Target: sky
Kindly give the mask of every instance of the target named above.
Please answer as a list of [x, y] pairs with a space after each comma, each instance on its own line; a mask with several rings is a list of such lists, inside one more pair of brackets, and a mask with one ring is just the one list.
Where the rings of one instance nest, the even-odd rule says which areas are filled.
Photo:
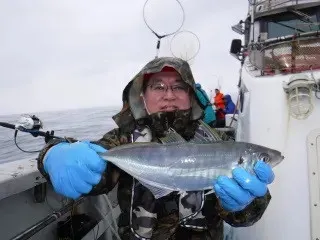
[[[52, 1], [34, 0], [30, 1], [20, 0], [13, 1], [3, 0], [0, 4], [0, 115], [15, 113], [23, 113], [104, 106], [120, 106], [122, 91], [125, 86], [144, 65], [155, 57], [157, 38], [144, 23], [143, 12], [149, 26], [159, 34], [172, 33], [179, 29], [183, 18], [183, 13], [176, 0], [119, 0], [115, 1], [97, 0], [58, 0]], [[189, 57], [199, 52], [190, 62], [196, 82], [200, 83], [208, 94], [218, 86], [218, 79], [223, 92], [237, 92], [240, 62], [229, 54], [230, 45], [233, 38], [243, 38], [231, 30], [231, 26], [246, 18], [248, 4], [247, 0], [179, 0], [184, 10], [184, 22], [178, 33], [162, 38], [159, 56], [172, 56], [172, 52], [176, 55]]]

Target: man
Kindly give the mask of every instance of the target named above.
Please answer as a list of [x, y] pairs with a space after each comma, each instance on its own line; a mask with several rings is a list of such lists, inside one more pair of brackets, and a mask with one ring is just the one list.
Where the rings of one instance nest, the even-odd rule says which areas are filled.
[[224, 97], [223, 93], [221, 93], [219, 89], [215, 89], [215, 93], [216, 95], [214, 97], [214, 106], [215, 104], [216, 108], [219, 108], [224, 109], [225, 105], [224, 104], [223, 96]]
[[203, 121], [212, 127], [215, 127], [216, 118], [215, 113], [212, 107], [212, 105], [205, 91], [202, 89], [201, 84], [197, 83], [196, 82], [195, 88], [196, 86], [196, 92], [197, 98], [199, 101], [200, 106], [204, 109], [204, 117]]
[[150, 191], [129, 175], [111, 163], [102, 160], [97, 153], [104, 152], [115, 146], [132, 142], [159, 142], [159, 138], [165, 136], [169, 128], [173, 128], [184, 138], [188, 141], [192, 139], [197, 132], [197, 137], [201, 135], [201, 125], [199, 121], [204, 113], [195, 98], [194, 80], [189, 64], [181, 59], [176, 58], [162, 57], [150, 61], [132, 80], [127, 96], [128, 104], [124, 104], [123, 109], [113, 118], [119, 127], [110, 131], [99, 140], [91, 143], [77, 142], [71, 139], [71, 143], [55, 140], [48, 143], [39, 155], [38, 162], [38, 169], [52, 184], [56, 192], [75, 199], [83, 195], [94, 195], [106, 193], [118, 185], [118, 200], [121, 211], [118, 224], [119, 228], [119, 234], [122, 239], [205, 239], [221, 240], [223, 236], [223, 220], [235, 227], [250, 226], [261, 218], [271, 198], [267, 186], [275, 178], [270, 166], [260, 160], [255, 166], [255, 176], [240, 168], [233, 169], [233, 179], [221, 175], [213, 184], [215, 194], [201, 191], [182, 193], [173, 193], [156, 200]]
[[215, 92], [216, 94], [214, 98], [214, 104], [216, 108], [216, 127], [220, 128], [221, 127], [225, 127], [225, 111], [224, 113], [225, 108], [224, 97], [222, 93], [221, 93], [219, 89], [215, 89]]

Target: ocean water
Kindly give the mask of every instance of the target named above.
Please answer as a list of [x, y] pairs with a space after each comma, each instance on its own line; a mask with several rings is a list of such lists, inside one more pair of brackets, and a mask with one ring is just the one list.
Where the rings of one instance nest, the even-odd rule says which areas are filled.
[[[42, 131], [49, 131], [54, 130], [55, 136], [66, 137], [73, 137], [80, 140], [97, 140], [110, 130], [117, 126], [116, 125], [111, 117], [119, 111], [121, 107], [98, 107], [100, 108], [81, 109], [62, 111], [46, 112], [32, 113], [42, 120], [44, 126], [43, 127]], [[0, 163], [25, 159], [29, 160], [35, 158], [39, 153], [26, 153], [19, 150], [14, 143], [14, 130], [0, 127]], [[39, 150], [45, 146], [44, 137], [34, 137], [30, 134], [21, 132], [18, 132], [17, 143], [22, 150], [31, 151]], [[0, 116], [0, 122], [5, 122], [15, 124], [21, 116], [20, 114], [16, 114], [12, 115], [7, 115]]]

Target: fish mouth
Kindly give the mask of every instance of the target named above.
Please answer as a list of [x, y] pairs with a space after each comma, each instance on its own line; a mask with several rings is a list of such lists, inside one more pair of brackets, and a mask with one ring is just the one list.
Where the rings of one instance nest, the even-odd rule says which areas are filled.
[[285, 158], [282, 154], [281, 156], [277, 158], [274, 162], [270, 162], [271, 166], [274, 167], [281, 163]]

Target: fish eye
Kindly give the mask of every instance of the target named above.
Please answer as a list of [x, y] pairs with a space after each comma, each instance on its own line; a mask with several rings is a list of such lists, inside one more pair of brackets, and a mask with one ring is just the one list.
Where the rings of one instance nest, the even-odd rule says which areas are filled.
[[260, 153], [260, 158], [262, 161], [267, 162], [270, 160], [270, 156], [266, 153], [262, 153], [261, 155]]

